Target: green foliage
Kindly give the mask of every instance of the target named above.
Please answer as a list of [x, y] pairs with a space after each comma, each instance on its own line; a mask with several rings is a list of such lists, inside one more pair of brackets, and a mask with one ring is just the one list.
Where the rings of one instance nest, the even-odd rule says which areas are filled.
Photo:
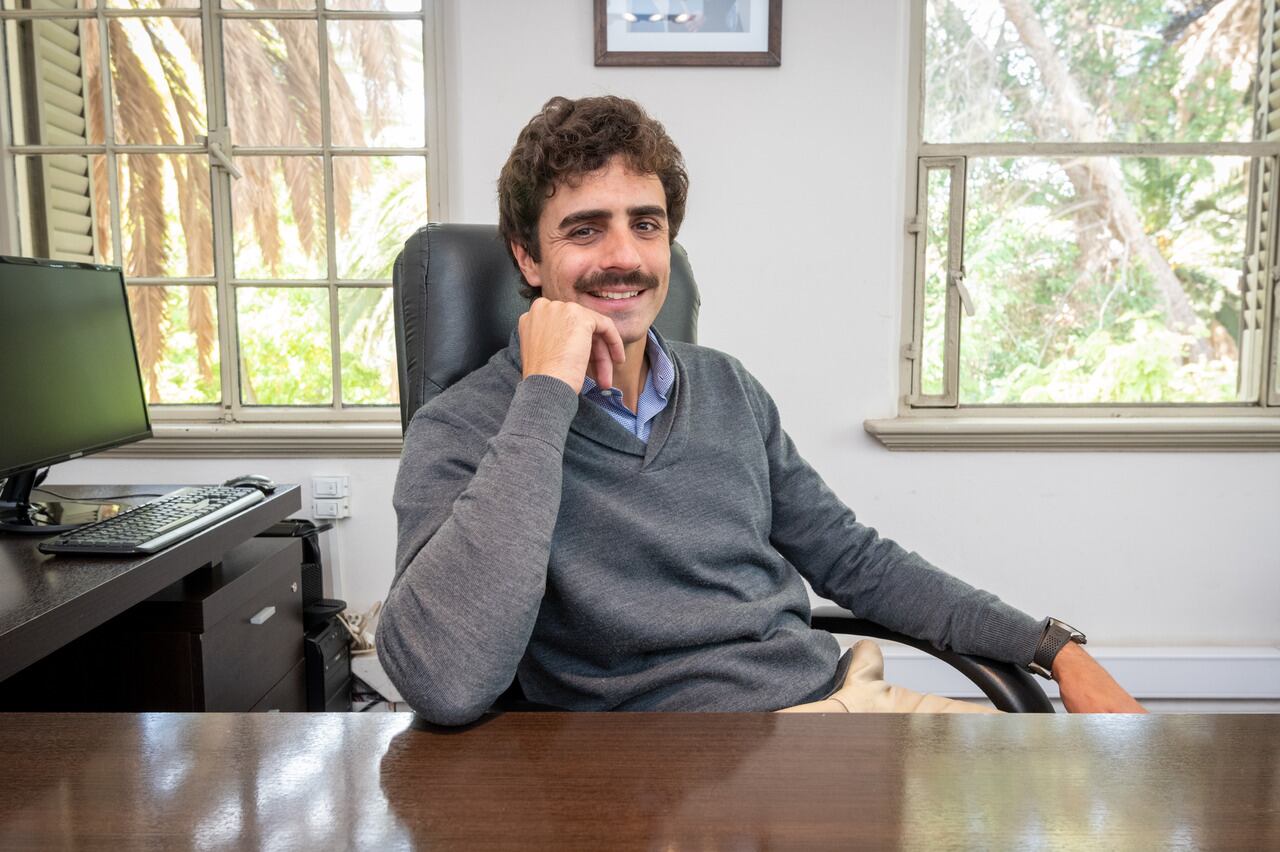
[[191, 405], [217, 403], [221, 396], [220, 359], [215, 337], [211, 359], [211, 375], [206, 378], [201, 374], [196, 336], [189, 323], [188, 299], [192, 288], [183, 286], [166, 287], [162, 336], [165, 343], [164, 357], [159, 361], [157, 384], [158, 397], [165, 404]]
[[393, 304], [390, 288], [342, 288], [339, 292], [339, 329], [341, 368], [342, 400], [346, 405], [395, 405], [399, 401], [393, 318]]
[[361, 360], [353, 353], [343, 351], [342, 355], [343, 399], [346, 405], [380, 405], [395, 404], [397, 400], [393, 393], [396, 388], [387, 386], [386, 377], [382, 370]]
[[238, 311], [242, 377], [241, 400], [246, 405], [329, 405], [333, 397], [330, 356], [328, 294], [325, 289], [308, 287], [285, 287], [271, 288], [241, 287], [236, 290]]
[[1101, 329], [1073, 341], [1068, 351], [1044, 367], [1023, 362], [991, 385], [990, 402], [1035, 404], [1203, 402], [1207, 396], [1230, 399], [1236, 388], [1235, 364], [1220, 360], [1184, 363], [1186, 352], [1194, 337], [1170, 332], [1156, 316], [1125, 314], [1113, 328]]
[[378, 156], [370, 159], [372, 178], [369, 186], [353, 204], [352, 220], [348, 239], [339, 239], [339, 276], [344, 279], [390, 279], [394, 260], [408, 235], [426, 219], [425, 162], [421, 157]]

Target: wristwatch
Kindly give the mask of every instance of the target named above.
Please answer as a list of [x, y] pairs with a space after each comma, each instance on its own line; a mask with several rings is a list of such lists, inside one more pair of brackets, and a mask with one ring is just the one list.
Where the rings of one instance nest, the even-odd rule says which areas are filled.
[[1032, 662], [1027, 666], [1027, 670], [1048, 679], [1052, 679], [1052, 664], [1057, 655], [1068, 642], [1075, 642], [1082, 645], [1087, 643], [1085, 635], [1071, 626], [1055, 618], [1050, 617], [1035, 651]]

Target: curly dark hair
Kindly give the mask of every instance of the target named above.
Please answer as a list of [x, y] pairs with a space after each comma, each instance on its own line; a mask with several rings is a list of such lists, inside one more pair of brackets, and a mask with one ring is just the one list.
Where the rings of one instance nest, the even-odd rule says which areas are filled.
[[[675, 240], [685, 212], [688, 184], [683, 157], [660, 123], [648, 116], [639, 103], [614, 96], [590, 97], [573, 100], [558, 96], [550, 99], [522, 130], [498, 178], [499, 232], [513, 261], [512, 242], [522, 247], [535, 262], [541, 262], [537, 224], [544, 206], [559, 184], [574, 184], [584, 176], [604, 167], [612, 157], [622, 155], [630, 169], [640, 174], [654, 174], [661, 180], [666, 199], [669, 238]], [[539, 289], [522, 281], [521, 294], [531, 300], [538, 296]]]

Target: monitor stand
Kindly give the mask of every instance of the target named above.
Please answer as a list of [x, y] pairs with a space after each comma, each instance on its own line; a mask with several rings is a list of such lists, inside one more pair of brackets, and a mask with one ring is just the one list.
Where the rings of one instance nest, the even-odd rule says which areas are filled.
[[0, 492], [0, 533], [11, 533], [47, 536], [66, 531], [119, 514], [131, 506], [111, 501], [80, 502], [71, 500], [32, 501], [36, 472], [32, 470], [10, 476]]

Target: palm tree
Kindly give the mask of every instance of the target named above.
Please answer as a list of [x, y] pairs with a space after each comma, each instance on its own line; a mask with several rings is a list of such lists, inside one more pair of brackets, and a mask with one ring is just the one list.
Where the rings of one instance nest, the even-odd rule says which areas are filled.
[[[115, 140], [121, 144], [190, 145], [207, 132], [200, 19], [186, 17], [110, 18], [108, 26]], [[227, 106], [235, 138], [242, 142], [288, 146], [319, 146], [321, 111], [317, 80], [318, 28], [310, 21], [239, 19], [225, 27], [223, 45]], [[124, 154], [118, 160], [126, 277], [213, 274], [209, 160], [205, 155]], [[247, 157], [237, 163], [243, 175], [233, 190], [233, 216], [246, 224], [269, 277], [286, 277], [286, 223], [294, 225], [301, 252], [325, 269], [323, 175], [319, 156]], [[405, 92], [407, 56], [398, 39], [388, 37], [385, 28], [351, 23], [334, 29], [328, 62], [330, 122], [334, 144], [363, 147], [386, 126], [399, 97]], [[131, 287], [131, 304], [141, 365], [151, 403], [161, 402], [160, 377], [175, 300], [167, 286]], [[186, 287], [186, 325], [194, 334], [199, 375], [206, 382], [212, 382], [218, 331], [210, 287]], [[98, 29], [92, 25], [80, 27], [89, 141], [105, 140]], [[370, 160], [356, 157], [334, 172], [334, 221], [338, 234], [348, 235], [352, 224], [351, 198], [371, 184]], [[91, 157], [95, 248], [99, 257], [112, 257], [106, 157]], [[364, 107], [339, 60], [339, 52], [351, 57], [364, 86]], [[376, 337], [380, 323], [362, 323], [359, 316], [343, 321]], [[276, 172], [283, 172], [287, 196], [282, 205], [274, 184]], [[280, 0], [279, 8], [307, 8], [300, 0]], [[375, 313], [383, 300], [368, 298], [366, 310]], [[129, 0], [135, 8], [147, 7], [147, 0]]]

